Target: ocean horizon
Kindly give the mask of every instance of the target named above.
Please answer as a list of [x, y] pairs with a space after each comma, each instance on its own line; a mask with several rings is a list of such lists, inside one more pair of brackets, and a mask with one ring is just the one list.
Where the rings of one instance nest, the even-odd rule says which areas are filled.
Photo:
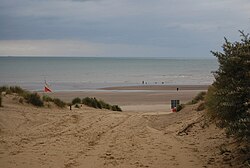
[[49, 83], [52, 89], [56, 91], [71, 90], [85, 90], [116, 86], [122, 86], [151, 85], [211, 85], [214, 79], [212, 72], [218, 69], [218, 64], [216, 59], [200, 58], [184, 59], [186, 58], [168, 58], [158, 57], [154, 58], [148, 57], [96, 57], [36, 57], [26, 56], [24, 57], [10, 56], [0, 57], [0, 85], [18, 85], [29, 90], [42, 90], [45, 80]]

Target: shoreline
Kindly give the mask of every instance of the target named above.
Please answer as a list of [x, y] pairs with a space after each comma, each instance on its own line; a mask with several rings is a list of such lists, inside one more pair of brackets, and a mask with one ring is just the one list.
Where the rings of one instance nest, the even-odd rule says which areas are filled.
[[98, 89], [100, 90], [154, 90], [152, 91], [161, 90], [177, 90], [177, 87], [180, 90], [207, 90], [209, 86], [210, 85], [139, 85], [137, 86], [124, 86], [110, 87], [106, 87]]

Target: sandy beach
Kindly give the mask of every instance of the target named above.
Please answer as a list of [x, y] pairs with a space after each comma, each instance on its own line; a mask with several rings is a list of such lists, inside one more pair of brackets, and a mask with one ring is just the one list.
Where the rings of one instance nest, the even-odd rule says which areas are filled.
[[[196, 94], [199, 90], [184, 90], [177, 92], [172, 90], [159, 92], [117, 92], [110, 90], [106, 92], [82, 92], [52, 93], [51, 95], [59, 97], [68, 100], [73, 97], [95, 96], [101, 98], [110, 103], [121, 103], [122, 107], [126, 107], [123, 112], [114, 112], [106, 110], [94, 109], [83, 105], [80, 109], [74, 108], [70, 112], [69, 108], [61, 109], [51, 104], [50, 108], [46, 107], [38, 108], [28, 104], [22, 104], [18, 102], [18, 96], [9, 95], [3, 96], [3, 107], [0, 108], [0, 165], [4, 168], [27, 168], [42, 167], [46, 168], [51, 167], [76, 168], [80, 167], [89, 168], [135, 168], [139, 167], [162, 168], [189, 168], [198, 167], [225, 168], [232, 164], [230, 160], [223, 162], [224, 155], [218, 155], [220, 146], [230, 140], [225, 137], [224, 131], [219, 129], [213, 125], [207, 127], [203, 118], [203, 112], [196, 112], [197, 105], [188, 106], [178, 113], [170, 113], [169, 108], [164, 105], [160, 108], [161, 103], [169, 101], [173, 95], [177, 95], [181, 98], [183, 102], [187, 101]], [[165, 108], [169, 109], [164, 111]]]
[[[152, 86], [142, 86], [120, 87], [116, 87], [102, 88], [97, 90], [85, 91], [65, 91], [60, 92], [48, 93], [48, 95], [54, 97], [58, 97], [65, 101], [70, 102], [73, 98], [78, 97], [82, 98], [87, 97], [95, 97], [99, 99], [103, 100], [112, 104], [116, 104], [122, 107], [123, 111], [135, 111], [168, 112], [170, 111], [170, 101], [173, 99], [177, 99], [181, 101], [181, 103], [185, 103], [189, 101], [199, 93], [199, 92], [204, 91], [208, 88], [208, 86], [198, 85], [185, 85], [171, 86], [156, 85]], [[176, 88], [179, 88], [178, 92]]]

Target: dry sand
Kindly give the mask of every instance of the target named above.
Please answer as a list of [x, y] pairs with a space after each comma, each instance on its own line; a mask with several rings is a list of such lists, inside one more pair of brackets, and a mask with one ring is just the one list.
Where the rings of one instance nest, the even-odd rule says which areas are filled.
[[[160, 168], [180, 168], [209, 167], [214, 168], [228, 167], [229, 165], [220, 161], [221, 159], [218, 155], [218, 147], [226, 141], [223, 131], [213, 126], [205, 129], [201, 128], [202, 122], [199, 122], [202, 117], [202, 112], [199, 113], [193, 110], [195, 106], [189, 106], [179, 113], [174, 113], [146, 112], [142, 111], [132, 112], [113, 112], [105, 110], [99, 110], [83, 106], [81, 109], [59, 109], [55, 107], [47, 108], [37, 108], [30, 105], [18, 103], [18, 100], [13, 100], [13, 96], [6, 95], [3, 99], [3, 103], [4, 107], [0, 108], [0, 168], [34, 168], [38, 167], [45, 168], [73, 168], [77, 167], [92, 168], [135, 168], [139, 167]], [[181, 131], [191, 123], [196, 123], [191, 130]]]

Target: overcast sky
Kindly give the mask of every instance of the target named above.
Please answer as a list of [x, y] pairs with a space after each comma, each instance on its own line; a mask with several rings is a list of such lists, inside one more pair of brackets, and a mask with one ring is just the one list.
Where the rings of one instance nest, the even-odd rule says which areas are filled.
[[245, 30], [246, 33], [250, 32], [250, 0], [0, 0], [0, 56], [76, 56], [99, 57], [103, 56], [110, 57], [182, 57], [187, 58], [196, 57], [207, 58], [214, 57], [210, 54], [210, 50], [220, 50], [224, 37], [226, 37], [231, 41], [239, 40], [239, 35], [238, 30]]

